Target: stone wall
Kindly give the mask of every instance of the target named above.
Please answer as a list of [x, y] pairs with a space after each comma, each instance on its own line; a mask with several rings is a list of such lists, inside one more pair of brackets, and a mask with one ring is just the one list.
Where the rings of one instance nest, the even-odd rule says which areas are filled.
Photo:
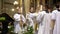
[[0, 13], [1, 11], [1, 0], [0, 1]]

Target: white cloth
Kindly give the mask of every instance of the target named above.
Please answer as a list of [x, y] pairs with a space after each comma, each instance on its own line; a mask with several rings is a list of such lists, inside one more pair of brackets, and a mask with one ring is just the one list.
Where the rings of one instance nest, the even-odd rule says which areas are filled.
[[21, 28], [20, 29], [20, 25], [19, 22], [14, 22], [14, 32], [17, 33], [19, 32]]
[[23, 15], [19, 14], [15, 14], [14, 17], [15, 21], [14, 24], [14, 28], [15, 26], [14, 32], [17, 33], [19, 32], [21, 28], [20, 29], [20, 24], [19, 24], [21, 19], [20, 16], [22, 17], [22, 21], [25, 23], [26, 20], [25, 19]]
[[43, 16], [45, 13], [45, 11], [41, 11], [43, 12], [39, 12], [37, 18], [37, 20], [40, 24], [41, 22], [41, 20]]
[[50, 29], [51, 27], [50, 26], [52, 14], [50, 13], [46, 13], [45, 11], [41, 11], [43, 12], [40, 12], [37, 18], [37, 20], [38, 20], [40, 24], [39, 27], [38, 34], [50, 34]]
[[33, 20], [31, 18], [27, 17], [27, 23], [28, 25], [33, 27], [34, 25], [33, 24]]
[[30, 24], [33, 25], [33, 29], [35, 27], [34, 24], [35, 24], [34, 21], [36, 21], [36, 19], [37, 13], [28, 13], [30, 14], [25, 15], [33, 21], [33, 23]]
[[20, 16], [21, 16], [24, 23], [26, 22], [24, 21], [26, 21], [24, 16], [21, 14], [15, 14], [14, 17], [15, 21], [20, 21], [21, 20]]
[[41, 13], [40, 11], [37, 17], [37, 21], [40, 23], [39, 27], [38, 34], [43, 34], [44, 30], [44, 25], [43, 20], [45, 12], [46, 11], [42, 11]]
[[28, 16], [28, 17], [32, 19], [34, 19], [37, 15], [37, 13], [30, 13], [26, 15]]
[[60, 12], [58, 10], [54, 10], [52, 13], [52, 20], [55, 20], [54, 31], [53, 29], [53, 34], [60, 34]]
[[51, 26], [50, 28], [51, 21], [52, 13], [46, 13], [44, 16], [44, 21], [43, 19], [44, 27], [43, 34], [52, 34], [50, 33], [51, 31]]

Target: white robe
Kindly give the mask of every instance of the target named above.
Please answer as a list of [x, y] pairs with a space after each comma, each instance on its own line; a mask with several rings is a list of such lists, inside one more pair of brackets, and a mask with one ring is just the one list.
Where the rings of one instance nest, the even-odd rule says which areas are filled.
[[28, 26], [33, 26], [31, 27], [35, 26], [33, 24], [33, 20], [31, 18], [27, 17], [26, 20], [27, 18], [27, 22]]
[[51, 13], [46, 13], [45, 11], [41, 11], [43, 12], [40, 12], [37, 18], [38, 22], [40, 23], [39, 27], [38, 34], [50, 34], [50, 29], [51, 17], [52, 16]]
[[43, 17], [45, 13], [45, 11], [41, 11], [43, 12], [39, 12], [37, 18], [38, 23], [41, 23], [39, 25], [38, 34], [43, 34], [44, 30], [44, 24], [46, 23], [43, 23], [43, 18], [45, 17]]
[[14, 24], [14, 28], [15, 26], [14, 32], [17, 33], [21, 30], [20, 25], [21, 24], [19, 24], [21, 19], [20, 16], [22, 17], [22, 20], [25, 24], [25, 19], [23, 15], [19, 14], [15, 14], [14, 17], [15, 21]]
[[50, 28], [51, 21], [52, 13], [46, 13], [44, 16], [44, 20], [43, 21], [44, 25], [44, 29], [43, 34], [51, 34], [51, 26]]
[[59, 12], [56, 10], [55, 9], [52, 13], [52, 20], [55, 20], [54, 31], [53, 29], [53, 34], [60, 34], [60, 12]]
[[32, 19], [34, 19], [37, 15], [37, 13], [29, 13], [27, 16]]
[[26, 15], [28, 16], [27, 17], [31, 19], [32, 19], [33, 23], [31, 23], [33, 26], [34, 29], [35, 25], [34, 27], [35, 23], [34, 22], [36, 19], [37, 13], [30, 13]]

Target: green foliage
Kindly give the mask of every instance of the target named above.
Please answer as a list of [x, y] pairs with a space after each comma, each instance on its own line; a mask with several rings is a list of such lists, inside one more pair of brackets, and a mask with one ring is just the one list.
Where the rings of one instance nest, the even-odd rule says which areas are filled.
[[11, 25], [11, 27], [10, 25], [8, 29], [10, 30], [8, 31], [13, 31], [14, 29], [15, 28]]
[[14, 29], [13, 25], [9, 25], [8, 28], [8, 30], [9, 34], [16, 34], [14, 33]]
[[[28, 26], [26, 30], [21, 32], [23, 33], [21, 34], [33, 34], [33, 27], [32, 26]], [[13, 32], [10, 31], [14, 31], [14, 27], [11, 25], [10, 24], [8, 30], [9, 28], [9, 34], [16, 34]]]
[[27, 32], [26, 30], [23, 34], [33, 34], [33, 27], [32, 26], [28, 26], [27, 28]]
[[5, 20], [6, 20], [5, 17], [0, 17], [0, 21]]

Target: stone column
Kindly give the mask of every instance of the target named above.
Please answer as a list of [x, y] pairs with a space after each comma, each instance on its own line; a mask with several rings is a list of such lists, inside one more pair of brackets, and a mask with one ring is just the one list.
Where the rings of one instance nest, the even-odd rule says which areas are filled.
[[[20, 8], [24, 7], [22, 5], [22, 0], [19, 0], [19, 4]], [[21, 11], [22, 13], [22, 8]]]
[[30, 0], [24, 0], [25, 12], [28, 13], [30, 8]]
[[42, 4], [45, 5], [45, 0], [42, 0]]
[[22, 6], [22, 0], [19, 0], [19, 5]]
[[40, 9], [40, 0], [37, 0], [37, 5], [36, 10], [37, 14]]
[[20, 7], [22, 7], [22, 11], [21, 9], [22, 14], [26, 17], [26, 13], [30, 12], [29, 11], [30, 5], [30, 0], [20, 0]]
[[44, 8], [46, 4], [45, 3], [46, 0], [42, 0], [42, 10], [46, 9]]

